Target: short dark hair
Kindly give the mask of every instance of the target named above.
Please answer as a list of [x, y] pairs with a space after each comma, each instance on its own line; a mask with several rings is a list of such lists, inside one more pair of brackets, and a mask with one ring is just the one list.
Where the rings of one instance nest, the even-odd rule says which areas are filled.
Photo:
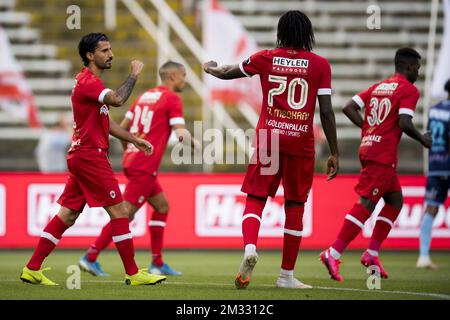
[[82, 37], [78, 45], [79, 54], [83, 62], [84, 66], [86, 66], [90, 63], [86, 55], [89, 52], [94, 52], [98, 45], [98, 42], [103, 41], [109, 41], [108, 37], [103, 33], [91, 33]]
[[444, 88], [450, 96], [450, 78], [446, 83], [444, 87]]
[[168, 76], [168, 71], [171, 69], [178, 69], [184, 67], [183, 64], [177, 62], [171, 61], [167, 61], [160, 67], [158, 73], [159, 71], [160, 79], [164, 81]]
[[302, 12], [298, 10], [291, 10], [282, 15], [278, 22], [277, 35], [277, 47], [282, 47], [286, 48], [291, 47], [297, 49], [302, 48], [306, 50], [311, 51], [313, 46], [315, 42], [314, 34], [311, 22], [309, 18]]
[[396, 70], [403, 70], [406, 65], [409, 65], [421, 59], [421, 57], [419, 53], [414, 49], [410, 48], [402, 48], [397, 50], [395, 56], [394, 61]]

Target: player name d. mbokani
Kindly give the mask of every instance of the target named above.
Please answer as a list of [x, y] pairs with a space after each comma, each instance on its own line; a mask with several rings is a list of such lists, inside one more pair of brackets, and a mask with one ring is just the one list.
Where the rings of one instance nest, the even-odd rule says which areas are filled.
[[307, 112], [298, 111], [290, 110], [286, 110], [269, 107], [270, 108], [267, 108], [268, 112], [270, 115], [278, 118], [287, 119], [304, 120], [308, 120], [310, 116], [311, 115]]

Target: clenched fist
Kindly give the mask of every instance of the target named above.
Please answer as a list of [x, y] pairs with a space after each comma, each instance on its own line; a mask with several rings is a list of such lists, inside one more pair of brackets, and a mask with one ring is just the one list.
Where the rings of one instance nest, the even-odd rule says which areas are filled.
[[132, 60], [130, 66], [131, 64], [131, 75], [136, 76], [136, 77], [140, 74], [142, 70], [144, 65], [143, 62], [142, 62], [138, 60]]

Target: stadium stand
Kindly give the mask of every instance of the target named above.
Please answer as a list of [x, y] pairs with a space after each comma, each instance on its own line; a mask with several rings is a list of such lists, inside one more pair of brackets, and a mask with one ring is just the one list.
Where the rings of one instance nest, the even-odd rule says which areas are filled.
[[[128, 102], [135, 100], [138, 93], [156, 84], [156, 53], [155, 44], [136, 22], [134, 18], [124, 6], [119, 6], [117, 12], [117, 29], [113, 31], [104, 31], [104, 2], [83, 0], [79, 1], [31, 0], [1, 0], [0, 5], [0, 25], [7, 31], [15, 56], [23, 67], [28, 82], [33, 90], [42, 123], [47, 126], [55, 122], [61, 112], [71, 114], [70, 94], [74, 83], [73, 78], [82, 66], [77, 49], [79, 39], [86, 33], [97, 31], [106, 32], [111, 38], [115, 60], [112, 69], [104, 75], [105, 84], [112, 88], [118, 88], [129, 72], [129, 63], [133, 58], [140, 59], [145, 63], [145, 70]], [[26, 123], [13, 120], [5, 113], [0, 112], [0, 170], [37, 170], [37, 164], [33, 152], [40, 131], [26, 127]], [[201, 101], [188, 87], [183, 94], [183, 99], [186, 105], [185, 111], [187, 120], [201, 120], [201, 110], [197, 106], [201, 105]], [[70, 16], [66, 12], [68, 5], [77, 4], [81, 9], [81, 30], [69, 30], [66, 26], [66, 19]], [[120, 170], [121, 150], [114, 138], [112, 146], [112, 164], [115, 169]], [[122, 108], [118, 110], [112, 110], [111, 114], [116, 121], [120, 121], [126, 110]], [[193, 24], [193, 16], [185, 12], [183, 20], [188, 26]], [[154, 10], [146, 0], [138, 2], [151, 14]], [[167, 2], [176, 10], [182, 10], [180, 0]], [[170, 170], [186, 170], [190, 168], [175, 167]], [[200, 65], [194, 69], [200, 74]], [[164, 161], [170, 166], [170, 161]]]
[[[273, 47], [276, 37], [276, 28], [279, 15], [288, 9], [302, 9], [311, 19], [315, 29], [316, 43], [315, 51], [329, 59], [333, 72], [333, 103], [336, 114], [339, 142], [342, 155], [341, 168], [348, 173], [358, 171], [357, 151], [359, 132], [340, 111], [344, 102], [354, 94], [393, 72], [393, 56], [396, 48], [410, 46], [418, 50], [423, 56], [421, 74], [417, 86], [424, 95], [424, 79], [430, 10], [430, 2], [425, 0], [399, 0], [361, 1], [339, 0], [335, 1], [291, 0], [274, 1], [236, 0], [221, 0], [222, 4], [235, 14], [255, 38], [261, 48]], [[103, 1], [35, 0], [2, 0], [0, 6], [0, 25], [6, 29], [13, 45], [14, 53], [22, 65], [33, 89], [43, 123], [47, 125], [56, 121], [57, 111], [70, 112], [70, 93], [73, 83], [73, 76], [81, 66], [76, 50], [77, 42], [83, 34], [103, 28], [104, 15]], [[106, 85], [116, 88], [128, 70], [128, 62], [132, 57], [142, 59], [146, 63], [145, 76], [141, 79], [130, 100], [135, 98], [137, 93], [156, 84], [156, 45], [139, 25], [123, 5], [119, 5], [117, 11], [117, 29], [108, 33], [112, 40], [115, 57], [114, 68], [105, 75]], [[25, 126], [9, 121], [8, 117], [0, 114], [0, 151], [2, 155], [0, 170], [33, 170], [38, 167], [29, 152], [36, 142], [36, 134]], [[166, 0], [197, 38], [201, 39], [201, 27], [195, 14], [200, 12], [200, 1]], [[400, 172], [421, 173], [422, 167], [421, 146], [407, 138], [400, 145]], [[201, 120], [201, 100], [190, 88], [183, 93], [187, 121]], [[68, 30], [64, 25], [67, 18], [66, 8], [74, 3], [81, 7], [82, 30]], [[381, 30], [369, 30], [366, 26], [368, 5], [376, 3], [381, 7]], [[194, 70], [200, 74], [201, 66], [189, 52], [185, 51], [176, 37], [171, 35], [172, 42], [182, 51]], [[162, 170], [198, 170], [202, 167], [179, 167], [171, 165], [167, 151]], [[114, 143], [112, 153], [112, 162], [115, 169], [120, 168], [120, 148]], [[439, 8], [436, 49], [439, 49], [442, 30], [442, 8]], [[229, 107], [228, 111], [243, 128], [248, 126], [241, 114]], [[148, 0], [138, 0], [139, 4], [154, 18], [156, 13]], [[414, 122], [421, 127], [424, 108], [422, 97]], [[119, 121], [125, 110], [114, 110], [112, 114]], [[236, 170], [237, 167], [221, 167], [215, 170]], [[11, 151], [16, 144], [20, 138], [20, 150]], [[11, 158], [8, 162], [3, 156], [12, 152]], [[21, 154], [17, 162], [17, 153]]]

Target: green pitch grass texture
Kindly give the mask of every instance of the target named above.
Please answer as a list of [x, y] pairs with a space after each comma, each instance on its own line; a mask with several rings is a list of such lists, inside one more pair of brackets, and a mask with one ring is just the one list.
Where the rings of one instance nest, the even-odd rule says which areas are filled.
[[[261, 251], [249, 287], [244, 290], [234, 289], [234, 278], [239, 266], [242, 255], [241, 251], [165, 251], [165, 261], [178, 270], [183, 272], [182, 276], [168, 278], [164, 283], [153, 286], [128, 286], [124, 284], [123, 268], [118, 254], [112, 249], [101, 254], [99, 260], [105, 272], [110, 273], [111, 277], [105, 278], [95, 277], [85, 272], [81, 272], [81, 289], [68, 289], [66, 283], [69, 276], [66, 269], [71, 265], [76, 265], [83, 251], [57, 250], [45, 260], [44, 267], [52, 267], [45, 274], [52, 280], [60, 284], [56, 287], [41, 286], [22, 283], [19, 278], [21, 270], [31, 255], [31, 251], [0, 251], [0, 300], [13, 299], [78, 299], [82, 300], [103, 299], [137, 300], [141, 299], [174, 300], [279, 300], [310, 300], [314, 299], [335, 300], [343, 299], [348, 300], [421, 299], [450, 299], [450, 252], [437, 252], [432, 255], [434, 262], [440, 266], [436, 271], [416, 269], [417, 252], [383, 252], [381, 257], [390, 276], [388, 280], [381, 280], [381, 290], [368, 290], [367, 285], [368, 275], [365, 268], [359, 263], [360, 252], [347, 252], [344, 256], [341, 272], [346, 281], [339, 283], [331, 280], [324, 267], [318, 259], [319, 252], [311, 251], [301, 252], [298, 259], [295, 274], [302, 282], [312, 285], [315, 288], [308, 290], [284, 289], [276, 288], [275, 283], [280, 269], [281, 251]], [[145, 251], [137, 251], [136, 260], [140, 268], [147, 267], [151, 255]]]

